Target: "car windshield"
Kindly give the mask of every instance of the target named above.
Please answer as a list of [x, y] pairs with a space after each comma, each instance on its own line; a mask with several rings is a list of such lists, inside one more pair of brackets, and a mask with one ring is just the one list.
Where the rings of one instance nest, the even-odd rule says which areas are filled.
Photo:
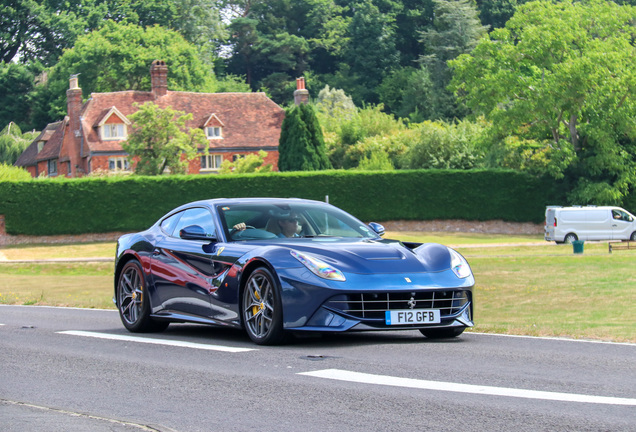
[[266, 203], [246, 203], [218, 205], [217, 210], [228, 239], [233, 240], [253, 240], [283, 238], [339, 237], [354, 238], [378, 238], [378, 235], [362, 222], [345, 212], [328, 204], [314, 203], [300, 203], [268, 202]]

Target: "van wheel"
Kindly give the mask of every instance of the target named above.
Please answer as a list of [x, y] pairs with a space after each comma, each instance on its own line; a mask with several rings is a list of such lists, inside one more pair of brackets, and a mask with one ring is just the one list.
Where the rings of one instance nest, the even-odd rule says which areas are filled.
[[631, 242], [632, 241], [636, 241], [636, 231], [632, 233], [630, 237]]
[[578, 239], [577, 235], [573, 233], [570, 233], [565, 236], [564, 241], [565, 243], [570, 244], [574, 241], [578, 240]]

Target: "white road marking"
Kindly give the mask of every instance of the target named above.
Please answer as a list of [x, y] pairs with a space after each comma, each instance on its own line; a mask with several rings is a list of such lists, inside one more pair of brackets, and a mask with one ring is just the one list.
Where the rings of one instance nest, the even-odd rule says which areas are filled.
[[9, 400], [4, 399], [0, 399], [0, 404], [4, 404], [30, 408], [48, 412], [55, 413], [72, 417], [78, 417], [105, 422], [128, 428], [133, 427], [143, 431], [157, 431], [158, 429], [148, 426], [131, 422], [97, 416], [89, 414], [69, 411], [60, 409], [52, 408], [31, 404]]
[[110, 334], [85, 331], [61, 331], [57, 334], [64, 334], [68, 335], [90, 337], [110, 340], [114, 340], [141, 343], [161, 345], [206, 350], [227, 352], [236, 353], [251, 351], [256, 349], [204, 344], [173, 340], [147, 338], [135, 336]]
[[617, 342], [597, 340], [581, 339], [575, 339], [564, 337], [556, 337], [520, 335], [501, 334], [491, 333], [486, 333], [474, 332], [470, 331], [465, 333], [466, 335], [470, 334], [471, 335], [494, 336], [498, 337], [519, 338], [531, 339], [540, 340], [549, 340], [567, 342], [589, 343], [592, 344], [603, 344], [616, 345], [629, 346], [636, 347], [636, 343], [622, 342]]
[[511, 397], [557, 401], [616, 405], [636, 406], [636, 399], [587, 395], [541, 391], [464, 384], [395, 377], [333, 369], [328, 369], [310, 372], [298, 373], [302, 375], [343, 381], [370, 384], [412, 388], [474, 394]]

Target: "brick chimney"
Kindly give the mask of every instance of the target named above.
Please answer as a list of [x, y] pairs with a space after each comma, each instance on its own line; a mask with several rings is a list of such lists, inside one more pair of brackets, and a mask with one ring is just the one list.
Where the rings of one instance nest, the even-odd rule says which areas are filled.
[[307, 89], [306, 91], [305, 85], [305, 81], [304, 77], [296, 78], [297, 88], [294, 92], [294, 101], [296, 105], [304, 104], [308, 103], [309, 99], [309, 93]]
[[71, 131], [75, 131], [80, 129], [80, 116], [82, 105], [82, 91], [78, 84], [78, 80], [77, 75], [71, 75], [69, 82], [69, 88], [66, 93], [67, 97], [67, 113], [68, 113]]
[[167, 67], [165, 62], [161, 60], [153, 60], [150, 70], [151, 78], [151, 90], [154, 94], [156, 98], [163, 96], [167, 93]]
[[67, 97], [67, 111], [69, 122], [70, 141], [72, 144], [68, 149], [68, 155], [71, 162], [71, 171], [77, 176], [77, 170], [83, 171], [83, 162], [81, 156], [81, 146], [82, 142], [81, 137], [82, 133], [81, 128], [82, 91], [78, 84], [78, 79], [77, 75], [71, 75], [69, 82], [69, 88], [66, 93]]

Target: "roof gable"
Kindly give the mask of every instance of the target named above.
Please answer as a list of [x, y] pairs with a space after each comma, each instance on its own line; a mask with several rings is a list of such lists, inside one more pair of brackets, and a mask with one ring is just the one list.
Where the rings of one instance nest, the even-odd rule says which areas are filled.
[[130, 126], [131, 123], [126, 116], [121, 113], [115, 106], [112, 106], [101, 118], [95, 126], [100, 127], [107, 123], [123, 123]]
[[203, 127], [223, 127], [225, 126], [221, 120], [213, 113], [203, 125]]

